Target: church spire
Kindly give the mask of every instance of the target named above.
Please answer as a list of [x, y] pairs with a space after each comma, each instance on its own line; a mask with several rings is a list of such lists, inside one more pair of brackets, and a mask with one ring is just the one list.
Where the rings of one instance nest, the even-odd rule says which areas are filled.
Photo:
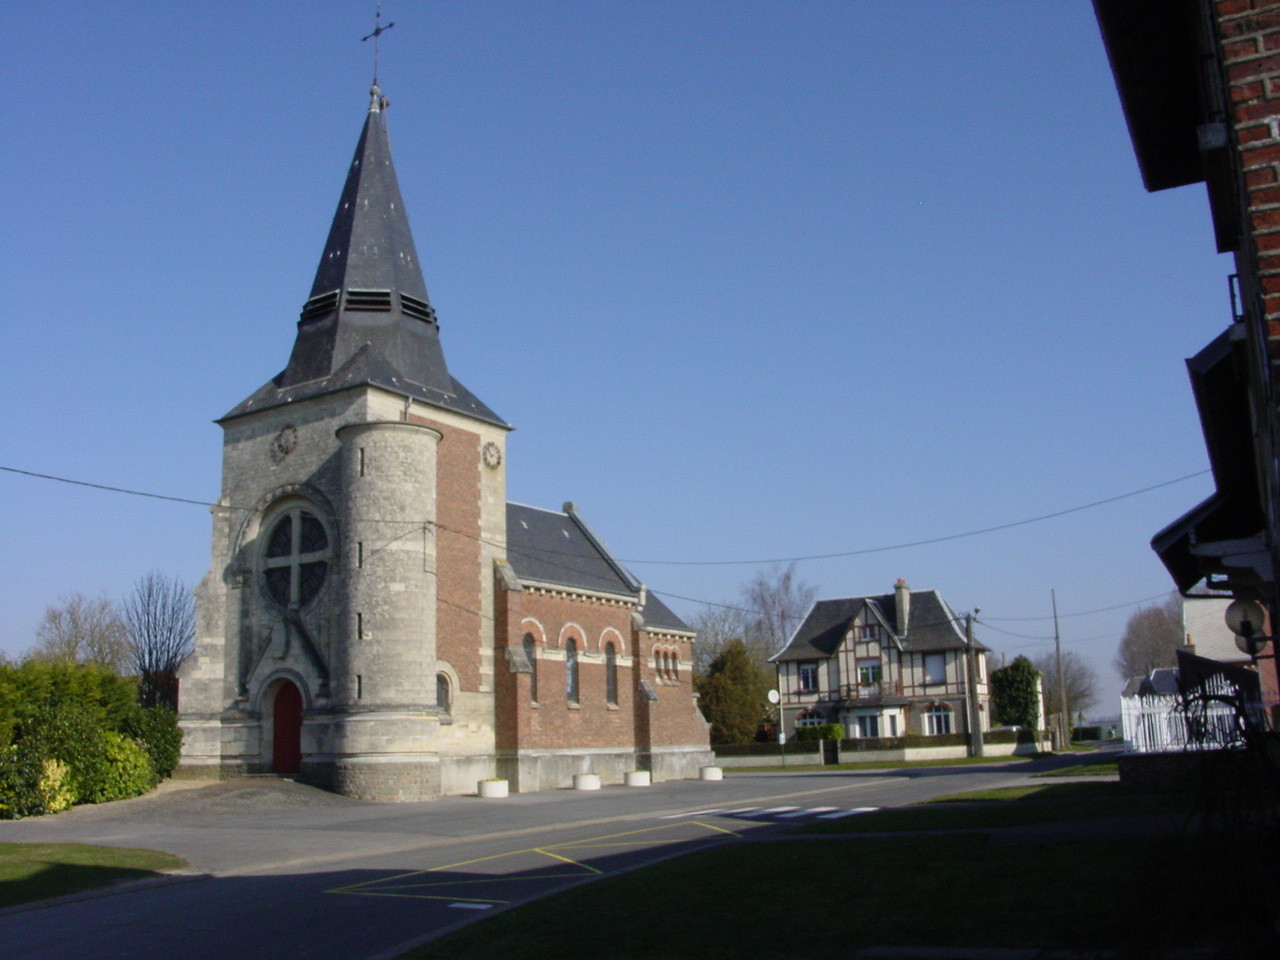
[[388, 102], [376, 82], [371, 89], [369, 107], [307, 301], [303, 306], [288, 367], [226, 415], [223, 420], [364, 385], [375, 386], [505, 427], [504, 421], [449, 374], [443, 353], [435, 311], [431, 308], [391, 157], [385, 119]]
[[313, 301], [336, 291], [383, 291], [406, 294], [418, 302], [409, 304], [411, 316], [416, 308], [422, 319], [435, 322], [427, 302], [427, 294], [392, 162], [385, 119], [388, 101], [376, 84], [371, 89], [370, 106], [329, 233], [304, 314], [317, 306]]
[[440, 345], [436, 315], [429, 300], [392, 161], [385, 119], [388, 101], [376, 83], [370, 90], [370, 105], [315, 276], [309, 299], [304, 303], [293, 353], [278, 385], [286, 387], [334, 374], [366, 346], [371, 360], [388, 365], [404, 380], [443, 394], [452, 393], [452, 383]]

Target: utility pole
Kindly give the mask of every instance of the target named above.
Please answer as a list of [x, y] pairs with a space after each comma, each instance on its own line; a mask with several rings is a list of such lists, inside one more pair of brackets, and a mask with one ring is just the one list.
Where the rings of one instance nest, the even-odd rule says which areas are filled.
[[966, 614], [966, 632], [967, 650], [966, 661], [970, 724], [970, 755], [974, 757], [983, 757], [985, 753], [981, 719], [980, 703], [977, 687], [977, 668], [973, 627], [974, 614], [978, 612], [976, 607], [974, 613]]
[[1063, 664], [1056, 601], [1056, 589], [1051, 589], [1051, 597], [1054, 621], [1056, 661], [1060, 704], [1059, 723], [1059, 749], [1064, 749], [1069, 745], [1070, 721], [1067, 710], [1067, 700], [1064, 669]]

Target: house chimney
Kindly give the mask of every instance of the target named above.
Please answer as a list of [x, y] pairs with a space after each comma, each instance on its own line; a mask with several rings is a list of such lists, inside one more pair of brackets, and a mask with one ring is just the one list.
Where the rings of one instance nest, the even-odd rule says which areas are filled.
[[894, 586], [897, 627], [899, 637], [904, 637], [907, 633], [909, 617], [910, 599], [910, 588], [904, 579], [899, 578]]

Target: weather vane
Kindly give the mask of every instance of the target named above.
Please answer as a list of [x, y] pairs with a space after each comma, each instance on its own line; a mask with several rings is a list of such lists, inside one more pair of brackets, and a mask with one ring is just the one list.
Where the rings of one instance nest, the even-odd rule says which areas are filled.
[[375, 53], [373, 79], [374, 85], [377, 85], [378, 79], [379, 51], [380, 35], [385, 31], [395, 26], [395, 22], [391, 22], [384, 26], [380, 24], [381, 10], [381, 0], [378, 0], [375, 17], [375, 30], [362, 38], [362, 42], [366, 41], [372, 37], [375, 41]]

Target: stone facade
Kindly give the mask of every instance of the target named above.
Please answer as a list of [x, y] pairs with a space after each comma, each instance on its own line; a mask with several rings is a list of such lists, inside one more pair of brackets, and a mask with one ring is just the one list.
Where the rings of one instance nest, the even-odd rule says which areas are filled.
[[182, 773], [221, 778], [274, 770], [365, 800], [414, 801], [475, 790], [477, 779], [505, 775], [518, 791], [563, 786], [584, 771], [618, 783], [630, 769], [650, 769], [657, 778], [690, 776], [713, 759], [690, 685], [693, 633], [611, 557], [570, 505], [558, 513], [506, 503], [506, 424], [455, 380], [447, 370], [390, 160], [380, 94], [376, 88], [288, 368], [225, 417], [222, 491], [214, 509], [211, 568], [197, 589], [197, 647], [181, 673]]

